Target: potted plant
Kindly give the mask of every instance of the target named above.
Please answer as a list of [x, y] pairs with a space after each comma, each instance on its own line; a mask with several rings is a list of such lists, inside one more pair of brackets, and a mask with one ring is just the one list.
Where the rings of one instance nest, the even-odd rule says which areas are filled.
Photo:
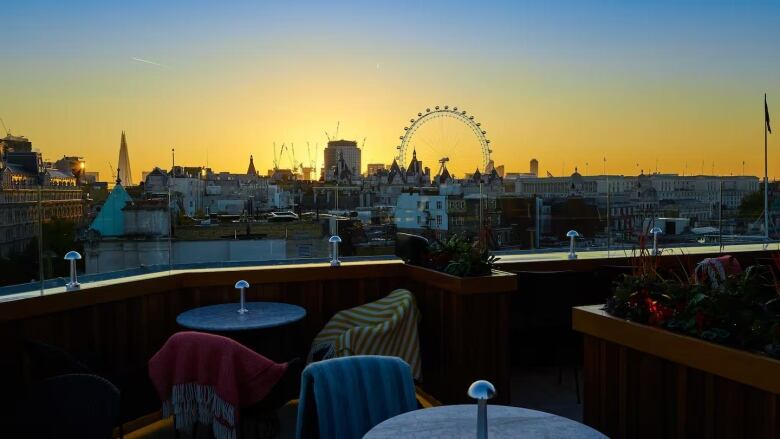
[[614, 294], [608, 299], [604, 309], [610, 314], [631, 321], [658, 327], [721, 344], [780, 358], [780, 256], [774, 256], [772, 265], [758, 264], [729, 272], [721, 268], [709, 273], [701, 268], [711, 264], [722, 264], [710, 258], [698, 264], [699, 270], [683, 272], [682, 276], [671, 271], [662, 273], [656, 265], [655, 258], [641, 254], [634, 262], [635, 271], [631, 274], [622, 276], [615, 284]]
[[462, 235], [456, 234], [443, 241], [435, 240], [428, 246], [428, 256], [425, 263], [430, 268], [456, 276], [462, 277], [489, 276], [492, 272], [499, 258], [489, 254], [487, 247], [480, 245], [478, 241], [471, 242]]

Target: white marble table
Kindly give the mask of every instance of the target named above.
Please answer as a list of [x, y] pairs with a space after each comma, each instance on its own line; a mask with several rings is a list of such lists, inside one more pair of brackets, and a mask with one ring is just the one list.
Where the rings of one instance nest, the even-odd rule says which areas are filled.
[[[377, 425], [365, 435], [363, 439], [406, 438], [454, 438], [475, 439], [476, 433], [477, 405], [473, 404], [443, 406], [409, 412], [396, 416]], [[517, 438], [525, 439], [540, 438], [568, 438], [599, 439], [607, 437], [599, 432], [583, 424], [558, 416], [534, 410], [498, 405], [488, 405], [488, 439]]]

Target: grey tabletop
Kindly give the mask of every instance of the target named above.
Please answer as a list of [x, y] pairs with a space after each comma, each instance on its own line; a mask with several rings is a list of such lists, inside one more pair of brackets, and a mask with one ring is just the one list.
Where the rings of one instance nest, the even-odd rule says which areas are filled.
[[306, 315], [306, 310], [299, 306], [290, 304], [273, 302], [247, 302], [246, 307], [249, 311], [243, 314], [238, 313], [239, 303], [229, 303], [200, 307], [186, 311], [178, 315], [176, 320], [178, 324], [186, 328], [195, 330], [219, 332], [255, 330], [273, 328], [288, 325], [302, 320]]
[[[477, 406], [473, 405], [450, 405], [412, 411], [396, 416], [377, 425], [365, 435], [364, 439], [403, 438], [465, 438], [472, 439], [476, 437], [476, 428]], [[496, 405], [488, 405], [488, 439], [513, 438], [594, 438], [606, 438], [603, 434], [587, 426], [569, 419], [543, 412], [515, 407]]]

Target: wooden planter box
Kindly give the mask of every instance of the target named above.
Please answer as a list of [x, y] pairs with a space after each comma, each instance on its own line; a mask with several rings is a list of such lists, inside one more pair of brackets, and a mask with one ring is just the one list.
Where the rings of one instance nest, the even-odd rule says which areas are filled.
[[404, 286], [415, 294], [422, 318], [419, 324], [423, 371], [422, 387], [446, 405], [471, 401], [466, 394], [469, 384], [478, 379], [486, 379], [496, 385], [497, 395], [493, 402], [510, 404], [509, 331], [509, 314], [510, 296], [517, 288], [516, 274], [495, 270], [491, 276], [461, 278], [437, 271], [406, 264]]
[[573, 329], [584, 333], [584, 382], [583, 419], [585, 423], [614, 438], [686, 438], [690, 437], [721, 438], [780, 438], [780, 361], [760, 355], [723, 346], [658, 328], [626, 321], [607, 314], [599, 305], [573, 308]]

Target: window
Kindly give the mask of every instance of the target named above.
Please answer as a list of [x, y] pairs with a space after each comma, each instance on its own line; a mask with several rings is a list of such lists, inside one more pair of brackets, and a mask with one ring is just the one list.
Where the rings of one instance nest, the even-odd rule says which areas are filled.
[[442, 209], [442, 203], [441, 201], [437, 201], [437, 209]]
[[312, 245], [299, 245], [298, 248], [298, 256], [304, 258], [313, 256], [312, 255]]
[[442, 217], [441, 215], [437, 215], [436, 218], [436, 222], [437, 226], [441, 226], [442, 222]]

